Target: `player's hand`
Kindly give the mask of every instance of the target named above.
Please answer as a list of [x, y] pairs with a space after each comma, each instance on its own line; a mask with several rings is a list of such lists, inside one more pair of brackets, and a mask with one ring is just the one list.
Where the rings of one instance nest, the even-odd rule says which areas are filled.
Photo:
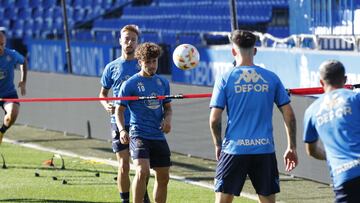
[[161, 124], [161, 128], [162, 132], [166, 133], [166, 134], [170, 132], [171, 130], [171, 123], [168, 119], [164, 119]]
[[221, 146], [215, 146], [215, 156], [217, 161], [221, 160], [220, 159], [221, 152], [222, 148]]
[[24, 81], [20, 81], [18, 84], [18, 88], [20, 88], [21, 95], [24, 96], [26, 93], [26, 82]]
[[298, 159], [297, 154], [295, 149], [291, 149], [289, 148], [285, 151], [284, 156], [285, 171], [287, 171], [288, 172], [294, 169], [298, 164]]
[[115, 112], [115, 107], [112, 103], [108, 103], [106, 109], [106, 111], [110, 114], [114, 114]]
[[130, 141], [129, 136], [129, 135], [127, 131], [126, 130], [122, 130], [121, 132], [120, 130], [120, 142], [123, 144], [129, 144], [129, 139]]

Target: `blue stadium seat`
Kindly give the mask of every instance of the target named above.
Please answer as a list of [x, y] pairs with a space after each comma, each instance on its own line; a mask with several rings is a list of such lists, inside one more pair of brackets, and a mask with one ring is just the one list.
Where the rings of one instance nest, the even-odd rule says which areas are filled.
[[75, 10], [74, 8], [73, 19], [75, 22], [80, 22], [84, 20], [85, 16], [86, 12], [85, 14], [85, 9], [81, 8], [76, 8]]
[[77, 41], [92, 41], [93, 39], [93, 37], [91, 31], [87, 30], [78, 30], [73, 33], [75, 33], [74, 36]]
[[150, 42], [159, 43], [160, 41], [159, 37], [157, 33], [148, 33], [144, 32], [141, 34], [141, 38], [142, 42]]
[[18, 12], [17, 8], [13, 7], [9, 7], [5, 8], [4, 12], [4, 16], [7, 20], [8, 19], [12, 20], [17, 18], [17, 10]]
[[47, 18], [53, 18], [54, 14], [54, 9], [52, 8], [48, 8], [44, 9], [43, 13], [42, 18], [46, 19]]
[[32, 17], [33, 19], [38, 18], [42, 18], [43, 14], [43, 9], [38, 7], [37, 8], [33, 8], [32, 13]]
[[10, 25], [11, 23], [9, 19], [0, 19], [0, 27], [5, 27], [8, 31], [10, 27]]
[[10, 29], [14, 32], [13, 35], [13, 37], [18, 38], [22, 38], [23, 36], [24, 24], [24, 20], [23, 20], [17, 19], [19, 20], [14, 20], [12, 23], [12, 25]]
[[4, 8], [0, 7], [0, 19], [3, 19], [4, 17]]
[[1, 0], [0, 3], [3, 8], [14, 8], [16, 3], [16, 1], [14, 0]]
[[24, 23], [24, 28], [23, 26], [24, 32], [24, 37], [27, 38], [33, 38], [34, 21], [31, 19], [27, 19]]
[[30, 8], [20, 8], [18, 11], [17, 16], [18, 14], [18, 18], [26, 20], [24, 19], [30, 19], [32, 14], [32, 9]]
[[43, 0], [42, 5], [44, 9], [48, 9], [49, 8], [57, 6], [56, 5], [56, 0]]
[[28, 8], [30, 4], [29, 3], [30, 0], [16, 0], [15, 6], [19, 8]]
[[110, 43], [114, 42], [115, 38], [112, 34], [112, 32], [110, 31], [99, 31], [101, 32], [96, 32], [95, 35], [95, 39], [98, 43], [99, 40], [99, 42]]
[[38, 8], [42, 6], [42, 1], [40, 0], [30, 0], [29, 5], [30, 7], [34, 8]]

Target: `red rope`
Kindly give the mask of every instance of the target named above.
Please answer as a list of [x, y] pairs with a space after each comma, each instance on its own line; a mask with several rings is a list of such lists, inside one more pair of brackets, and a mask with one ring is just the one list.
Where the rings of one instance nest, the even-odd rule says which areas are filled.
[[[324, 93], [324, 91], [322, 87], [312, 87], [310, 88], [298, 88], [288, 89], [288, 91], [290, 94], [301, 95], [305, 95], [320, 94]], [[357, 87], [357, 85], [345, 85], [345, 88], [352, 89]]]
[[[190, 94], [182, 95], [184, 94], [170, 95], [153, 96], [143, 97], [136, 96], [116, 97], [107, 97], [103, 98], [95, 97], [87, 97], [65, 98], [21, 98], [17, 99], [9, 98], [0, 98], [0, 101], [7, 102], [68, 102], [91, 101], [99, 101], [103, 100], [107, 101], [122, 100], [145, 100], [156, 99], [161, 100], [169, 98], [170, 99], [176, 99], [207, 98], [211, 97], [212, 93], [204, 93], [202, 94]], [[299, 88], [287, 89], [290, 94], [299, 95], [307, 95], [320, 94], [324, 93], [323, 88], [321, 87], [313, 87], [309, 88]], [[345, 88], [351, 89], [356, 88], [360, 88], [359, 84], [355, 85], [345, 85]]]

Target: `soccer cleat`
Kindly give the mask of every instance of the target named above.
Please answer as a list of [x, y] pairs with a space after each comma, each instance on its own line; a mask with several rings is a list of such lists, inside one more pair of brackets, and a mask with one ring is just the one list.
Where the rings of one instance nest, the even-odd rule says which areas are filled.
[[4, 133], [2, 132], [0, 132], [0, 143], [1, 145]]

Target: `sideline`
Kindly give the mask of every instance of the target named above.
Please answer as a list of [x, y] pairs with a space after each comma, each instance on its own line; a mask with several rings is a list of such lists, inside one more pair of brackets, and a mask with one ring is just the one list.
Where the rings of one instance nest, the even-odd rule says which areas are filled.
[[[118, 162], [114, 160], [105, 159], [94, 157], [88, 156], [84, 156], [71, 152], [52, 148], [44, 147], [39, 145], [28, 143], [20, 142], [16, 140], [6, 139], [8, 138], [3, 138], [3, 142], [5, 142], [29, 148], [52, 153], [70, 157], [84, 159], [82, 160], [94, 161], [105, 164], [117, 167], [118, 166]], [[171, 179], [198, 186], [210, 189], [212, 190], [214, 185], [206, 183], [198, 181], [194, 181], [181, 176], [172, 175], [170, 174]], [[257, 201], [258, 199], [257, 195], [252, 194], [243, 192], [242, 191], [240, 197], [243, 197]], [[131, 163], [130, 166], [131, 170], [134, 170], [134, 167]], [[153, 171], [151, 169], [151, 174], [154, 175]]]

